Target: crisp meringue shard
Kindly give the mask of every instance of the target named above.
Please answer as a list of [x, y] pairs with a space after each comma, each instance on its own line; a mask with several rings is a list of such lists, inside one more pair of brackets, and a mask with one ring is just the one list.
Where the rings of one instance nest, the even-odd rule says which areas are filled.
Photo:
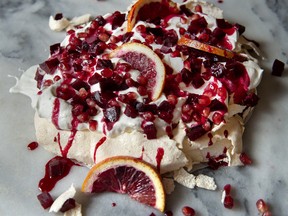
[[[177, 5], [179, 13], [163, 18], [159, 22], [137, 21], [130, 32], [126, 32], [128, 12], [119, 12], [97, 17], [93, 20], [70, 30], [61, 44], [51, 46], [51, 55], [47, 61], [26, 71], [11, 91], [25, 94], [32, 98], [32, 106], [36, 109], [35, 124], [37, 140], [47, 150], [59, 155], [64, 153], [60, 150], [65, 148], [67, 157], [74, 159], [90, 167], [94, 164], [112, 156], [123, 155], [138, 157], [159, 168], [161, 173], [165, 173], [185, 168], [189, 170], [196, 164], [204, 162], [227, 166], [242, 165], [239, 156], [242, 151], [242, 138], [245, 120], [258, 101], [255, 91], [261, 80], [263, 70], [259, 67], [256, 59], [251, 57], [244, 48], [239, 24], [231, 24], [224, 20], [220, 9], [208, 3], [196, 1], [187, 1]], [[114, 49], [130, 42], [144, 44], [160, 57], [166, 69], [166, 75], [162, 93], [158, 99], [153, 101], [138, 88], [145, 86], [145, 79], [141, 78], [139, 70], [134, 68], [122, 58], [108, 56]], [[184, 46], [180, 46], [176, 43], [182, 36], [229, 51], [237, 53], [242, 59], [230, 59]]]

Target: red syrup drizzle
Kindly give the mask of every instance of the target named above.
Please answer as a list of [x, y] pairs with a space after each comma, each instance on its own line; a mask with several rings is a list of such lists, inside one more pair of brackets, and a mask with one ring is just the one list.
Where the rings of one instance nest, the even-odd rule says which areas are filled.
[[38, 147], [38, 143], [36, 142], [31, 142], [31, 143], [27, 145], [27, 149], [32, 151], [36, 149]]
[[227, 138], [229, 134], [227, 129], [226, 131], [225, 129], [224, 134], [225, 138]]
[[76, 164], [72, 161], [70, 159], [58, 156], [57, 156], [48, 161], [48, 162], [45, 167], [45, 177], [40, 180], [38, 185], [39, 189], [43, 192], [49, 192], [53, 189], [57, 182], [66, 176], [67, 176], [70, 171], [71, 167]]
[[164, 154], [164, 149], [162, 148], [158, 148], [157, 151], [156, 159], [157, 165], [157, 169], [160, 173], [160, 168], [161, 162], [163, 158]]
[[55, 126], [58, 130], [59, 128], [58, 120], [59, 118], [60, 106], [60, 102], [58, 98], [57, 97], [54, 101], [52, 113], [52, 122]]
[[96, 154], [99, 147], [106, 141], [106, 137], [102, 137], [97, 143], [94, 150], [94, 157], [93, 158], [95, 164], [96, 162]]
[[214, 145], [213, 144], [213, 140], [212, 142], [213, 135], [210, 133], [208, 133], [208, 136], [210, 140], [209, 139], [208, 146]]
[[145, 150], [143, 146], [142, 149], [141, 154], [139, 158], [141, 160], [143, 160], [143, 155]]

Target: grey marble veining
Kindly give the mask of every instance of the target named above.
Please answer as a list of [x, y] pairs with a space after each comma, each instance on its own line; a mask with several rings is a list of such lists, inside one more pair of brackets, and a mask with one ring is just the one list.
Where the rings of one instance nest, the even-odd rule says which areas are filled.
[[[167, 197], [167, 209], [171, 209], [176, 216], [182, 215], [181, 208], [186, 205], [193, 207], [199, 216], [250, 216], [258, 215], [255, 203], [259, 198], [263, 198], [269, 203], [273, 215], [280, 216], [288, 216], [288, 156], [288, 134], [288, 74], [287, 67], [282, 77], [274, 77], [270, 75], [272, 64], [275, 58], [288, 63], [288, 21], [287, 16], [288, 0], [224, 0], [223, 4], [215, 0], [209, 1], [224, 9], [225, 18], [246, 26], [245, 35], [259, 42], [266, 59], [259, 62], [265, 70], [262, 82], [258, 90], [261, 99], [246, 127], [244, 138], [244, 150], [253, 158], [254, 164], [248, 167], [226, 168], [215, 171], [204, 169], [199, 172], [215, 177], [218, 187], [218, 191], [208, 191], [201, 189], [189, 190], [178, 185], [173, 195]], [[51, 215], [40, 207], [36, 197], [39, 192], [37, 188], [38, 181], [43, 175], [43, 169], [45, 164], [52, 156], [40, 148], [33, 152], [28, 152], [26, 148], [27, 144], [35, 139], [33, 125], [33, 111], [29, 106], [31, 101], [20, 95], [9, 95], [8, 90], [16, 82], [7, 75], [21, 76], [22, 71], [33, 65], [44, 61], [48, 54], [49, 46], [54, 43], [59, 42], [64, 38], [64, 33], [51, 32], [48, 27], [49, 16], [60, 12], [69, 18], [87, 13], [94, 15], [104, 14], [116, 10], [125, 10], [131, 1], [108, 0], [104, 1], [88, 0], [83, 1], [75, 0], [0, 0], [0, 138], [0, 215], [30, 215]], [[125, 196], [110, 194], [102, 194], [90, 199], [82, 195], [77, 195], [77, 200], [83, 204], [84, 215], [114, 215], [134, 215], [147, 216], [154, 212], [157, 216], [161, 213], [132, 201]], [[73, 182], [79, 190], [83, 178], [78, 177], [86, 175], [87, 169], [74, 169], [71, 175], [59, 183], [51, 194], [56, 197]], [[233, 186], [232, 193], [235, 200], [235, 208], [228, 210], [224, 208], [220, 202], [222, 187], [229, 182]], [[111, 207], [112, 202], [118, 203], [116, 207]]]

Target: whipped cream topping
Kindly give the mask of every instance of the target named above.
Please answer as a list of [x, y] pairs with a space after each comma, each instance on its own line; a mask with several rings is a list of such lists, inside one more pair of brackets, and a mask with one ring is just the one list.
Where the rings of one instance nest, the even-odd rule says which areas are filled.
[[[231, 24], [224, 20], [220, 9], [207, 3], [195, 1], [187, 1], [178, 5], [180, 12], [164, 18], [160, 23], [154, 22], [138, 21], [131, 32], [127, 32], [127, 12], [108, 14], [69, 31], [61, 44], [50, 46], [51, 54], [48, 60], [26, 72], [11, 92], [21, 92], [32, 98], [32, 105], [36, 110], [38, 116], [49, 121], [60, 131], [89, 131], [96, 137], [82, 138], [90, 142], [88, 155], [83, 153], [85, 160], [81, 159], [81, 152], [69, 155], [89, 165], [111, 156], [125, 154], [138, 157], [142, 150], [151, 147], [151, 153], [142, 158], [157, 166], [155, 154], [160, 146], [165, 152], [161, 165], [161, 173], [176, 170], [186, 165], [189, 170], [193, 165], [202, 162], [230, 165], [240, 165], [239, 155], [242, 149], [243, 122], [245, 118], [244, 111], [256, 105], [258, 99], [254, 91], [261, 79], [263, 70], [259, 67], [255, 59], [250, 57], [239, 43], [239, 37], [242, 33], [238, 24]], [[124, 59], [116, 58], [109, 58], [109, 53], [126, 42], [144, 43], [159, 55], [166, 67], [166, 78], [162, 95], [155, 101], [149, 100], [149, 95], [139, 91], [140, 82], [141, 72]], [[183, 35], [223, 49], [245, 53], [242, 60], [228, 59], [183, 46], [177, 45], [177, 40]], [[103, 137], [108, 137], [101, 146], [95, 145]], [[133, 140], [133, 145], [127, 145], [127, 140]], [[120, 143], [124, 148], [117, 148], [116, 143]]]

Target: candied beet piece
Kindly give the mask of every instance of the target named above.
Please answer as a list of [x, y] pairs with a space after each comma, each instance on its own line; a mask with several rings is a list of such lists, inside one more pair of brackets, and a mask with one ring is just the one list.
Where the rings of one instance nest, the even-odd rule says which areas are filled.
[[129, 42], [130, 38], [133, 36], [134, 32], [128, 32], [124, 34], [122, 38], [122, 40], [124, 43]]
[[95, 19], [95, 21], [97, 21], [99, 25], [100, 26], [104, 26], [106, 24], [106, 20], [101, 16], [97, 16]]
[[91, 85], [93, 85], [99, 82], [100, 82], [101, 78], [102, 79], [101, 75], [97, 74], [99, 73], [95, 73], [89, 78], [88, 83]]
[[132, 106], [128, 104], [127, 103], [124, 113], [125, 115], [132, 118], [136, 118], [138, 115], [138, 113], [136, 109]]
[[59, 61], [57, 58], [52, 58], [48, 60], [40, 64], [39, 63], [40, 68], [46, 72], [48, 74], [49, 74], [53, 75], [56, 69], [60, 62]]
[[147, 135], [147, 139], [156, 139], [157, 137], [157, 130], [154, 124], [155, 123], [150, 123], [152, 124], [147, 124], [143, 126], [143, 130], [146, 135]]
[[284, 70], [285, 65], [284, 62], [281, 61], [277, 59], [275, 59], [273, 63], [272, 69], [272, 73], [271, 74], [275, 76], [280, 76], [278, 77], [282, 76], [282, 74]]
[[113, 30], [117, 28], [118, 27], [119, 27], [124, 23], [125, 19], [125, 14], [123, 14], [118, 11], [115, 12], [111, 15], [112, 21], [111, 20], [112, 30]]
[[55, 20], [61, 20], [63, 18], [63, 14], [61, 13], [57, 13], [54, 17]]
[[245, 98], [243, 102], [244, 105], [252, 107], [256, 106], [258, 104], [259, 98], [255, 93], [252, 93], [248, 94]]
[[193, 13], [193, 12], [186, 7], [186, 5], [181, 5], [180, 8], [181, 13], [183, 13], [188, 17], [194, 14]]
[[181, 73], [182, 81], [187, 85], [192, 81], [193, 77], [193, 75], [188, 69], [184, 68], [183, 68], [180, 73]]
[[191, 22], [188, 28], [188, 32], [192, 34], [196, 34], [202, 31], [206, 28], [208, 24], [205, 18], [204, 17], [200, 17], [200, 18], [193, 20]]
[[59, 54], [60, 50], [61, 50], [60, 45], [60, 43], [57, 43], [50, 46], [50, 53], [51, 57], [53, 55]]
[[164, 46], [171, 47], [177, 44], [178, 38], [178, 36], [175, 30], [171, 29], [172, 30], [168, 30], [167, 33], [166, 31], [163, 37], [163, 42]]
[[171, 104], [167, 101], [163, 101], [158, 107], [158, 116], [162, 119], [168, 123], [172, 123], [171, 122], [173, 118], [173, 113], [175, 106]]
[[148, 33], [152, 33], [152, 34], [157, 37], [161, 37], [165, 34], [164, 33], [162, 28], [155, 28], [147, 27], [146, 30]]
[[83, 88], [88, 91], [90, 89], [89, 85], [85, 82], [79, 79], [76, 79], [75, 81], [71, 83], [72, 88], [76, 89], [77, 90], [81, 90], [79, 89]]
[[96, 69], [98, 70], [102, 69], [107, 68], [113, 69], [113, 62], [112, 64], [111, 60], [99, 59], [97, 61]]
[[107, 108], [102, 112], [104, 112], [104, 116], [106, 119], [107, 120], [110, 122], [114, 122], [118, 121], [118, 120], [120, 116], [121, 108], [118, 106], [112, 106]]
[[157, 105], [155, 104], [145, 104], [140, 102], [136, 104], [136, 110], [139, 112], [144, 112], [149, 111], [153, 113], [154, 114], [158, 113], [157, 112]]
[[192, 78], [192, 82], [191, 82], [194, 88], [198, 89], [199, 88], [205, 83], [203, 79], [199, 73], [195, 73], [197, 74], [193, 74]]
[[213, 99], [210, 104], [209, 107], [210, 107], [210, 111], [225, 111], [226, 113], [227, 109], [227, 108], [225, 104], [216, 99]]
[[49, 208], [53, 203], [54, 201], [50, 194], [51, 193], [45, 192], [43, 192], [37, 196], [37, 198], [39, 201], [42, 207], [45, 209]]
[[239, 35], [242, 35], [245, 31], [246, 28], [244, 28], [246, 27], [238, 23], [236, 23], [235, 26], [238, 30]]
[[40, 89], [41, 87], [42, 82], [44, 77], [44, 73], [41, 69], [37, 68], [37, 71], [36, 71], [34, 79], [37, 81], [37, 88]]
[[234, 26], [225, 20], [223, 19], [216, 19], [217, 26], [220, 28], [224, 29], [228, 29], [233, 27]]
[[217, 28], [214, 29], [212, 33], [213, 36], [218, 40], [220, 40], [224, 38], [226, 34], [222, 29], [217, 27]]
[[75, 208], [76, 204], [75, 200], [72, 198], [70, 198], [66, 200], [62, 206], [60, 210], [62, 213], [63, 213], [74, 208]]
[[186, 134], [188, 138], [192, 141], [194, 141], [202, 136], [207, 132], [202, 126], [203, 125], [198, 125], [196, 126], [195, 126], [191, 128], [187, 128], [186, 130]]
[[96, 91], [94, 95], [94, 97], [96, 104], [102, 108], [105, 108], [108, 103], [109, 100], [116, 97], [116, 95], [112, 92], [102, 92]]
[[227, 70], [225, 70], [225, 74], [226, 78], [232, 81], [236, 80], [243, 76], [243, 75], [246, 71], [245, 67], [242, 63], [238, 62], [234, 61], [236, 62], [232, 61], [234, 62], [227, 62], [226, 67]]
[[69, 172], [70, 169], [69, 164], [71, 163], [70, 159], [62, 157], [57, 157], [54, 159], [50, 160], [48, 168], [49, 168], [49, 177], [52, 178], [63, 176], [65, 173]]

